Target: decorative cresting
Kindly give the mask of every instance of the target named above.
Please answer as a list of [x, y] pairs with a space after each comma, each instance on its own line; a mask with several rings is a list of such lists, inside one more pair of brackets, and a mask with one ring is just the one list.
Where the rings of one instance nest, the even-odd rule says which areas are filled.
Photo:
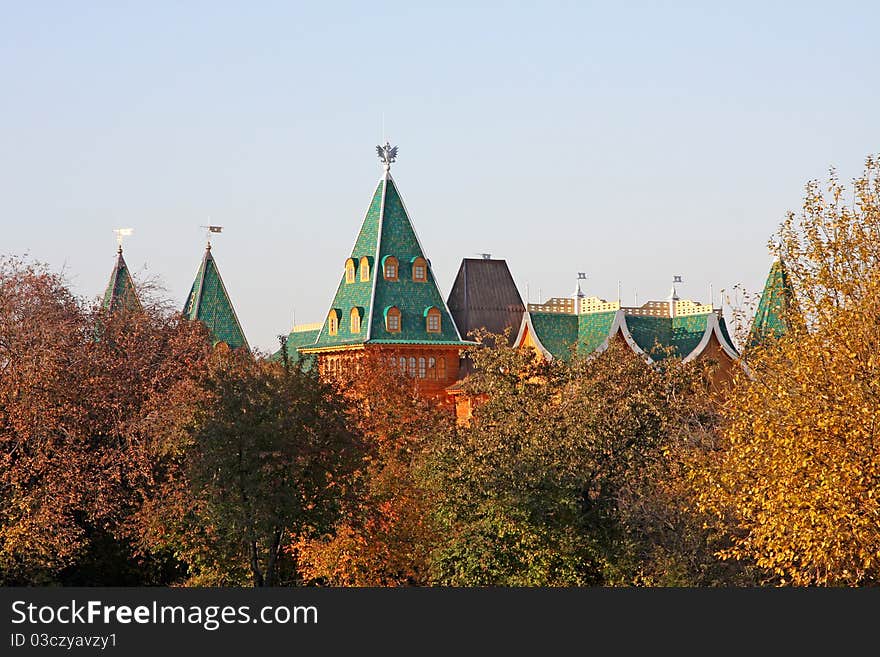
[[390, 171], [391, 164], [395, 162], [398, 150], [398, 146], [391, 146], [387, 140], [384, 146], [380, 145], [375, 146], [379, 157], [382, 162], [385, 172]]

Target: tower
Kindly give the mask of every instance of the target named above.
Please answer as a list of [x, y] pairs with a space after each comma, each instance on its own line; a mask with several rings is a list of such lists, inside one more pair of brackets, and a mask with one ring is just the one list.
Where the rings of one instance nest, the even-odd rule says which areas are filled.
[[[201, 321], [209, 330], [213, 344], [224, 343], [233, 349], [241, 347], [248, 349], [248, 344], [212, 253], [210, 240], [208, 241], [203, 258], [183, 309], [183, 313], [188, 319]], [[210, 232], [220, 232], [221, 227], [211, 225]]]
[[778, 338], [786, 332], [788, 328], [786, 315], [792, 303], [793, 293], [786, 268], [782, 260], [777, 257], [771, 265], [749, 334], [748, 345], [752, 346], [770, 340]]
[[350, 254], [344, 261], [339, 284], [315, 341], [299, 348], [300, 354], [315, 356], [320, 374], [327, 376], [354, 376], [358, 370], [358, 360], [366, 353], [379, 356], [396, 369], [417, 381], [419, 389], [428, 395], [437, 395], [457, 380], [460, 351], [471, 343], [463, 340], [438, 288], [431, 264], [419, 240], [390, 171], [391, 165], [396, 160], [397, 148], [387, 143], [377, 148], [383, 169]]
[[123, 256], [122, 237], [132, 234], [132, 228], [115, 229], [118, 243], [116, 262], [103, 296], [102, 308], [111, 313], [123, 310], [131, 312], [141, 311], [142, 307], [137, 295], [135, 287], [128, 268]]

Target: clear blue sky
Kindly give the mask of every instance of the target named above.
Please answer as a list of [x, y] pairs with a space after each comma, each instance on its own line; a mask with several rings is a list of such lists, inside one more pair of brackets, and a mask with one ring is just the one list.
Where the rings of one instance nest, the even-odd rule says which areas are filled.
[[682, 296], [705, 301], [708, 286], [759, 289], [770, 263], [766, 243], [787, 210], [799, 207], [804, 183], [836, 166], [845, 181], [860, 173], [866, 154], [880, 152], [880, 7], [879, 3], [439, 3], [149, 2], [1, 2], [0, 7], [0, 222], [0, 254], [25, 254], [67, 273], [76, 292], [90, 297], [103, 292], [115, 253], [114, 227], [134, 227], [125, 255], [132, 270], [161, 276], [170, 296], [182, 305], [203, 253], [205, 223], [224, 225], [213, 250], [251, 345], [271, 351], [292, 323], [323, 319], [380, 171], [374, 147], [385, 133], [401, 150], [393, 171], [445, 297], [462, 258], [488, 252], [507, 261], [525, 299], [571, 294], [576, 271], [588, 272], [587, 292], [614, 299], [619, 278], [625, 303], [665, 297], [672, 273], [683, 275]]

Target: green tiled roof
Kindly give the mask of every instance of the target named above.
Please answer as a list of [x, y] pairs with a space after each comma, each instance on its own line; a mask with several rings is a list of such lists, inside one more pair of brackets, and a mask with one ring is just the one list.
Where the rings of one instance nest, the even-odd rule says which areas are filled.
[[749, 335], [749, 344], [754, 345], [766, 340], [778, 338], [787, 331], [786, 315], [792, 298], [792, 291], [786, 269], [781, 259], [776, 259], [772, 265], [765, 284]]
[[613, 310], [611, 311], [581, 314], [578, 317], [578, 353], [590, 353], [599, 347], [609, 336], [610, 330], [617, 312]]
[[134, 312], [142, 308], [136, 293], [135, 287], [120, 248], [117, 257], [115, 265], [103, 297], [102, 307], [110, 312], [115, 312], [121, 309]]
[[657, 317], [633, 315], [626, 315], [626, 324], [636, 344], [650, 356], [656, 360], [667, 355], [662, 353], [655, 354], [651, 352], [657, 343], [664, 348], [672, 347], [672, 356], [684, 358], [696, 348], [705, 333], [707, 326], [708, 314], [691, 315], [672, 317]]
[[[608, 311], [595, 313], [573, 314], [531, 312], [529, 316], [538, 340], [555, 359], [569, 360], [574, 346], [580, 355], [590, 354], [601, 346], [609, 336], [618, 311]], [[652, 353], [656, 343], [664, 348], [672, 347], [672, 355], [684, 358], [693, 352], [704, 336], [707, 329], [709, 314], [672, 317], [659, 317], [636, 315], [624, 315], [625, 326], [638, 346], [655, 360], [665, 357], [666, 353]], [[722, 318], [719, 327], [723, 336], [731, 344]]]
[[201, 321], [210, 331], [213, 343], [225, 342], [230, 348], [249, 347], [209, 246], [206, 251], [182, 312], [188, 319]]
[[572, 348], [578, 340], [578, 316], [571, 314], [545, 313], [535, 312], [530, 314], [531, 323], [539, 340], [546, 350], [550, 352], [554, 359], [569, 360]]
[[[354, 282], [348, 283], [343, 269], [338, 287], [327, 313], [338, 308], [340, 317], [337, 335], [329, 335], [327, 315], [314, 346], [320, 348], [361, 344], [371, 342], [387, 344], [467, 344], [459, 336], [452, 318], [441, 295], [429, 262], [427, 269], [427, 282], [412, 281], [412, 263], [417, 258], [423, 258], [427, 261], [391, 175], [386, 173], [380, 181], [374, 193], [350, 256], [356, 265]], [[393, 305], [401, 311], [400, 332], [386, 332], [384, 312]], [[392, 255], [399, 263], [398, 280], [386, 281], [383, 275], [383, 262]], [[441, 317], [441, 332], [427, 333], [426, 314], [429, 308], [437, 308]], [[363, 314], [359, 333], [352, 333], [351, 312], [353, 308], [359, 308]], [[370, 259], [369, 281], [361, 281], [361, 257]]]
[[[313, 358], [307, 355], [304, 355], [299, 352], [299, 347], [310, 346], [314, 344], [320, 329], [314, 329], [305, 331], [291, 331], [287, 337], [286, 348], [288, 357], [291, 362], [295, 362], [302, 361], [303, 369], [308, 371], [313, 364]], [[280, 361], [282, 353], [280, 349], [270, 356], [270, 360], [275, 361]]]
[[730, 335], [725, 319], [723, 317], [719, 317], [719, 328], [724, 338], [730, 346], [736, 350], [736, 346]]

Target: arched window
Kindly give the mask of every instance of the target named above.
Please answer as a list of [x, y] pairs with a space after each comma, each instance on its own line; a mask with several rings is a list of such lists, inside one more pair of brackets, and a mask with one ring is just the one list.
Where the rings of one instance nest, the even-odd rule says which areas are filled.
[[332, 309], [328, 315], [328, 334], [331, 336], [335, 336], [338, 334], [339, 322], [341, 314], [338, 309]]
[[426, 378], [426, 360], [423, 356], [418, 359], [418, 378], [422, 379]]
[[345, 267], [345, 275], [346, 283], [355, 283], [355, 264], [354, 259], [350, 258], [346, 260]]
[[445, 356], [440, 356], [437, 360], [437, 380], [446, 380], [446, 361]]
[[385, 309], [386, 332], [396, 333], [401, 331], [401, 314], [399, 309], [395, 306], [390, 306]]
[[368, 282], [370, 279], [370, 259], [366, 255], [360, 258], [359, 270], [360, 268], [360, 282]]
[[426, 321], [426, 329], [428, 333], [441, 333], [441, 314], [438, 308], [432, 306], [425, 309], [424, 314]]
[[411, 378], [415, 378], [416, 374], [416, 357], [409, 357], [408, 362], [408, 374]]
[[428, 359], [428, 365], [427, 370], [428, 378], [432, 380], [436, 379], [436, 360], [433, 356]]
[[427, 282], [427, 263], [425, 259], [421, 257], [416, 257], [412, 259], [412, 280], [418, 282]]
[[402, 356], [400, 357], [399, 358], [399, 371], [401, 374], [405, 374], [406, 370], [406, 358]]
[[354, 334], [356, 333], [360, 333], [361, 327], [362, 309], [358, 307], [353, 307], [350, 312], [350, 332]]
[[398, 281], [398, 276], [399, 264], [397, 258], [393, 256], [385, 256], [382, 261], [383, 265], [383, 271], [384, 279], [390, 281]]

